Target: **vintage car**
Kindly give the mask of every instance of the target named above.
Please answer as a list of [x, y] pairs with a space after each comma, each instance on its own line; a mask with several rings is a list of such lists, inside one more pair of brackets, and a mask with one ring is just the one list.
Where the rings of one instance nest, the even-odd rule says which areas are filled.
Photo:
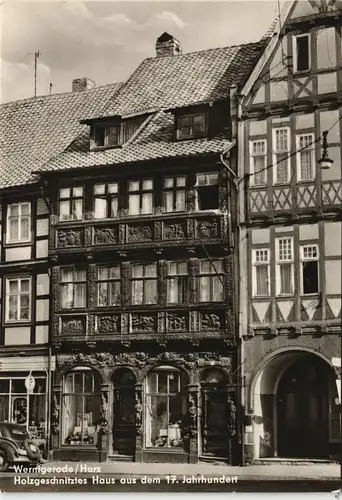
[[38, 446], [31, 440], [26, 428], [18, 424], [5, 422], [0, 422], [0, 472], [5, 472], [8, 468], [8, 467], [18, 463], [24, 463], [27, 465], [35, 466], [40, 463], [43, 463], [41, 452]]

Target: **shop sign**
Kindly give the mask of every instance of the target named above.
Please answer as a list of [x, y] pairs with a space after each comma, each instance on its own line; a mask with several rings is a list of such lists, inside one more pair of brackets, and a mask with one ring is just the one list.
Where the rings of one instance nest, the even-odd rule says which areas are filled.
[[33, 376], [32, 375], [28, 375], [25, 379], [25, 386], [27, 390], [27, 392], [31, 394], [33, 392], [35, 385], [35, 380]]

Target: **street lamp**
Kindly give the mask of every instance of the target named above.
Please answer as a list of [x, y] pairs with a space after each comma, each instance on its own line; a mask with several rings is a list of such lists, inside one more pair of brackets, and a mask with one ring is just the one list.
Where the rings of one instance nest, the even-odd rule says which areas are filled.
[[[327, 141], [328, 131], [323, 131], [322, 136], [322, 156], [320, 160], [318, 160], [318, 164], [322, 170], [329, 170], [333, 164], [333, 160], [329, 158], [328, 151], [328, 143]], [[341, 385], [339, 388], [337, 383], [337, 388], [338, 392], [340, 408], [340, 477], [342, 481], [342, 402]], [[340, 372], [340, 379], [339, 383], [341, 384], [342, 374], [341, 370], [342, 350], [342, 314], [341, 316], [340, 344], [340, 358], [339, 362]], [[342, 300], [342, 258], [341, 260], [341, 302]], [[342, 220], [341, 225], [342, 227]]]

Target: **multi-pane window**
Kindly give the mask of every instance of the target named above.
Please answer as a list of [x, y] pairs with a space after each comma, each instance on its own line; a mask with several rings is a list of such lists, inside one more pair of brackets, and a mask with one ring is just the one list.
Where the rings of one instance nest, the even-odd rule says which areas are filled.
[[219, 208], [219, 195], [218, 174], [216, 171], [211, 173], [205, 173], [197, 175], [197, 210], [214, 210]]
[[129, 215], [150, 214], [153, 212], [153, 179], [145, 179], [147, 180], [131, 181], [128, 182], [128, 207]]
[[294, 72], [307, 71], [310, 69], [310, 37], [307, 33], [303, 35], [295, 36], [294, 41], [295, 54], [294, 63]]
[[297, 135], [297, 158], [298, 180], [303, 181], [310, 181], [314, 179], [315, 172], [314, 165], [314, 156], [315, 152], [314, 147], [314, 134], [307, 134], [303, 135]]
[[274, 183], [285, 183], [289, 182], [290, 164], [290, 132], [289, 128], [279, 128], [273, 130], [273, 151], [274, 155], [273, 159], [274, 163]]
[[210, 302], [221, 301], [224, 299], [223, 280], [223, 264], [222, 260], [203, 260], [205, 259], [199, 261], [199, 298], [200, 302]]
[[30, 203], [26, 202], [24, 203], [20, 203], [8, 205], [7, 214], [7, 243], [25, 242], [30, 241], [31, 237], [30, 233], [31, 219], [31, 207]]
[[13, 278], [6, 279], [6, 322], [29, 321], [31, 316], [31, 280], [28, 276], [24, 278]]
[[115, 124], [110, 126], [98, 125], [94, 126], [93, 131], [93, 136], [91, 146], [92, 148], [101, 147], [107, 147], [116, 146], [119, 144], [120, 128], [120, 124]]
[[82, 220], [83, 216], [83, 189], [82, 185], [77, 187], [69, 188], [63, 188], [59, 190], [59, 221], [78, 220]]
[[317, 294], [319, 291], [319, 273], [318, 269], [319, 259], [319, 254], [318, 245], [314, 244], [304, 245], [300, 246], [301, 270], [301, 276], [302, 294]]
[[64, 309], [81, 308], [86, 307], [87, 279], [87, 274], [85, 269], [81, 268], [65, 268], [61, 270], [61, 307]]
[[113, 218], [118, 216], [118, 183], [116, 182], [106, 184], [96, 184], [94, 187], [94, 218], [96, 219]]
[[141, 264], [133, 264], [131, 270], [131, 277], [132, 289], [131, 293], [132, 297], [132, 305], [147, 304], [156, 304], [158, 300], [157, 289], [157, 265], [154, 263], [145, 265]]
[[187, 301], [188, 268], [186, 260], [181, 262], [169, 262], [168, 265], [167, 288], [167, 303], [186, 303]]
[[177, 212], [186, 210], [186, 193], [185, 189], [186, 183], [186, 178], [183, 176], [179, 176], [175, 177], [168, 177], [164, 178], [163, 197], [163, 212]]
[[98, 306], [101, 307], [119, 306], [121, 302], [121, 284], [120, 265], [105, 267], [98, 267], [97, 271], [98, 289]]
[[260, 296], [269, 296], [269, 278], [270, 266], [269, 249], [254, 249], [253, 252], [253, 296], [259, 297]]
[[205, 135], [206, 127], [206, 117], [205, 113], [196, 114], [183, 116], [179, 118], [178, 123], [178, 138], [181, 139], [199, 137]]
[[277, 295], [293, 295], [294, 291], [294, 261], [293, 238], [289, 237], [284, 238], [280, 238], [276, 240], [276, 283]]
[[266, 172], [267, 144], [266, 140], [256, 140], [250, 142], [250, 150], [251, 176], [251, 180], [254, 185], [261, 185], [265, 184], [266, 180]]

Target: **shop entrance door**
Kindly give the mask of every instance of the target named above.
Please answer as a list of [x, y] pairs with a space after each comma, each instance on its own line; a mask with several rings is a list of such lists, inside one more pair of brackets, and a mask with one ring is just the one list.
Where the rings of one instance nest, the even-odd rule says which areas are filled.
[[114, 391], [113, 414], [113, 451], [114, 455], [122, 455], [129, 456], [134, 455], [135, 451], [136, 430], [135, 427], [135, 414], [134, 410], [135, 406], [135, 393], [134, 388], [136, 380], [133, 374], [130, 370], [124, 369], [115, 371], [113, 377]]

